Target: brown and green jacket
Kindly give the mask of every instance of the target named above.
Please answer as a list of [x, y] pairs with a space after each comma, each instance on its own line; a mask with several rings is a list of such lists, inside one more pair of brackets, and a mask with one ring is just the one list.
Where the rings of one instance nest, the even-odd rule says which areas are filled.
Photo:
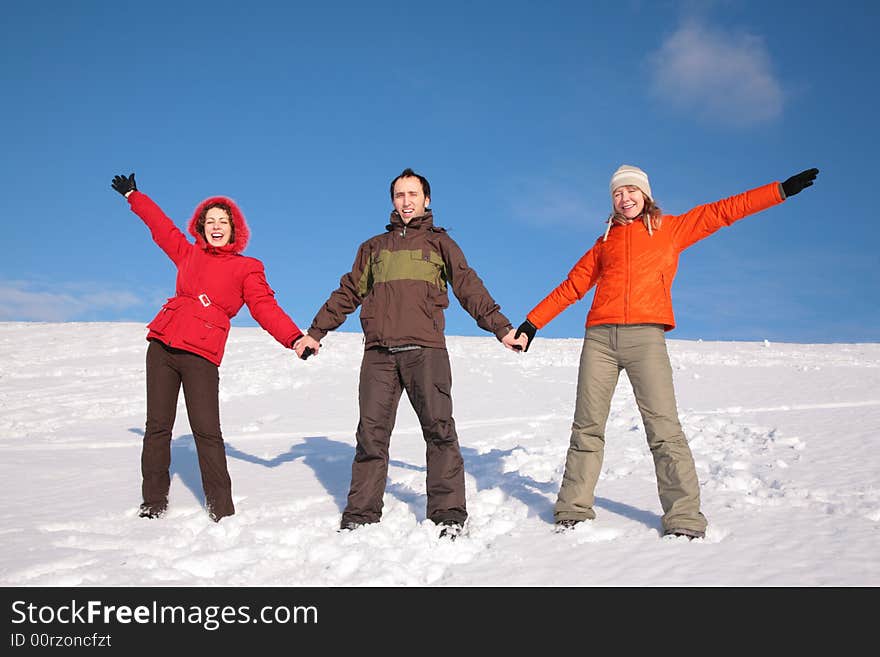
[[391, 213], [391, 221], [386, 227], [386, 232], [369, 239], [360, 246], [351, 271], [341, 278], [339, 288], [334, 291], [316, 315], [308, 332], [317, 341], [342, 324], [348, 315], [361, 305], [360, 319], [364, 334], [365, 348], [416, 345], [445, 348], [445, 324], [444, 311], [448, 306], [447, 286], [451, 287], [462, 306], [484, 330], [491, 332], [500, 340], [512, 327], [475, 272], [468, 264], [460, 248], [444, 229], [433, 225], [432, 211], [428, 210], [424, 216], [411, 219], [406, 226], [396, 211]]

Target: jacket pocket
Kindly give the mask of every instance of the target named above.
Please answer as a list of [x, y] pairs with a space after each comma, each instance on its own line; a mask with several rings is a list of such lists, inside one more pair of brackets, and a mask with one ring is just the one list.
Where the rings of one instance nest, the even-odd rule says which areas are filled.
[[410, 253], [411, 258], [410, 269], [410, 273], [413, 278], [424, 280], [439, 289], [445, 288], [444, 266], [444, 262], [440, 256], [432, 250], [425, 250], [421, 251], [415, 250]]
[[444, 262], [440, 256], [433, 251], [427, 251], [420, 254], [413, 252], [413, 258], [421, 260], [421, 277], [425, 282], [426, 288], [425, 299], [423, 308], [435, 333], [443, 333], [445, 329], [445, 310], [449, 304], [446, 289], [446, 283], [444, 271]]
[[370, 272], [368, 278], [368, 285], [371, 286], [377, 282], [385, 282], [387, 277], [388, 259], [384, 254], [375, 254], [371, 256], [369, 266]]
[[362, 320], [367, 319], [372, 319], [375, 315], [375, 305], [373, 295], [371, 292], [362, 300], [360, 311], [360, 317]]
[[364, 338], [368, 342], [373, 342], [380, 339], [380, 331], [378, 325], [380, 321], [377, 311], [377, 305], [375, 297], [377, 291], [373, 290], [363, 299], [360, 310], [360, 322]]
[[432, 322], [434, 331], [442, 334], [445, 329], [445, 319], [444, 306], [431, 295], [427, 299], [426, 305], [427, 305], [426, 311], [429, 318]]
[[430, 333], [442, 333], [445, 328], [445, 319], [444, 310], [447, 304], [443, 303], [445, 296], [434, 284], [427, 281], [423, 283], [424, 287], [424, 294], [418, 302], [418, 306], [428, 323], [423, 328]]
[[184, 301], [178, 297], [169, 298], [154, 318], [147, 326], [147, 328], [159, 334], [163, 334], [174, 317], [176, 312]]
[[217, 355], [221, 353], [227, 339], [228, 327], [221, 325], [210, 319], [194, 314], [189, 320], [185, 331], [182, 336], [184, 342], [206, 353]]
[[662, 273], [660, 275], [661, 284], [663, 289], [663, 297], [667, 305], [671, 308], [671, 283], [667, 285], [666, 276]]

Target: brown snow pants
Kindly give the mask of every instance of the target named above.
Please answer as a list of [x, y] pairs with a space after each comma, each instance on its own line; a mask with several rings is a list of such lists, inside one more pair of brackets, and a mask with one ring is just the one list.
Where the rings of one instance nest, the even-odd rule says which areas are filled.
[[232, 497], [231, 482], [227, 467], [225, 448], [221, 432], [219, 414], [219, 376], [218, 367], [204, 358], [189, 352], [169, 347], [156, 340], [151, 339], [146, 358], [147, 415], [141, 462], [142, 472], [142, 492], [144, 504], [154, 510], [161, 510], [166, 507], [170, 485], [171, 441], [179, 392], [182, 384], [188, 417], [196, 448], [208, 513], [216, 521], [235, 513]]
[[426, 447], [427, 518], [439, 524], [444, 521], [465, 522], [466, 516], [464, 466], [452, 415], [451, 372], [448, 354], [444, 348], [421, 348], [393, 353], [385, 349], [372, 348], [365, 351], [360, 372], [359, 393], [360, 418], [356, 434], [357, 446], [352, 468], [351, 484], [346, 507], [342, 516], [342, 524], [379, 522], [381, 516], [389, 461], [389, 445], [401, 394], [405, 391], [419, 419]]
[[594, 519], [594, 491], [602, 466], [605, 443], [605, 428], [620, 370], [627, 372], [644, 424], [649, 448], [653, 458], [662, 512], [663, 530], [682, 529], [704, 532], [708, 522], [700, 510], [700, 490], [693, 457], [679, 421], [673, 386], [673, 378], [662, 325], [649, 324], [637, 325], [608, 325], [594, 326], [587, 329], [580, 361], [575, 412], [563, 479], [554, 511], [555, 520], [571, 519], [575, 520]]

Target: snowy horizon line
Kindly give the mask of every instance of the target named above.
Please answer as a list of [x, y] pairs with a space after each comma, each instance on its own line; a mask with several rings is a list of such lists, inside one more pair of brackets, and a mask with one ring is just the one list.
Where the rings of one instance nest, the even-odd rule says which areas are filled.
[[[741, 343], [804, 345], [867, 345], [880, 344], [880, 341], [819, 341], [807, 342], [762, 338], [706, 338], [678, 337], [667, 332], [666, 337], [667, 341], [674, 341], [704, 343]], [[147, 322], [136, 320], [72, 320], [64, 321], [42, 320], [0, 320], [0, 325], [30, 324], [35, 325], [95, 325], [106, 324], [111, 325], [134, 324], [140, 324], [146, 329]], [[582, 340], [584, 336], [542, 336], [538, 333], [535, 340]], [[493, 339], [492, 335], [466, 335], [446, 333], [445, 338], [464, 338]], [[232, 325], [237, 330], [264, 330], [257, 325]], [[358, 334], [362, 331], [339, 328], [332, 332], [342, 334]], [[229, 337], [234, 340], [234, 332]]]

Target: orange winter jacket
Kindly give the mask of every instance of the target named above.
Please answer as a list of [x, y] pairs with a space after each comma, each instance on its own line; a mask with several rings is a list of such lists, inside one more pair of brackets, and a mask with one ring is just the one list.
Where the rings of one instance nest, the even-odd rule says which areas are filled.
[[581, 299], [595, 284], [597, 288], [586, 322], [586, 327], [605, 324], [662, 324], [667, 331], [675, 327], [671, 296], [671, 286], [677, 270], [679, 254], [691, 245], [740, 219], [781, 203], [784, 199], [778, 181], [716, 202], [699, 206], [681, 215], [664, 215], [661, 226], [650, 234], [642, 221], [637, 220], [625, 225], [612, 225], [606, 241], [601, 236], [589, 251], [584, 254], [561, 283], [527, 314], [527, 319], [540, 330], [571, 304]]

